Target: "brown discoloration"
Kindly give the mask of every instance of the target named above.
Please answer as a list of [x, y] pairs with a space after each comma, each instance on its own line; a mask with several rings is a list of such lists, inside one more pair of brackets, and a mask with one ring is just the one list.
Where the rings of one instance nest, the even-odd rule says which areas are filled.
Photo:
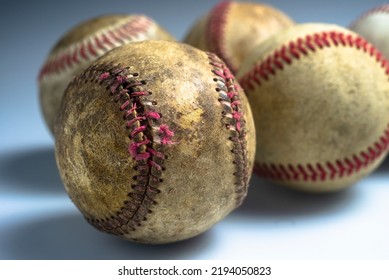
[[[158, 41], [149, 41], [120, 47], [108, 53], [92, 64], [91, 68], [76, 78], [66, 91], [55, 132], [56, 142], [56, 156], [62, 179], [71, 198], [89, 222], [101, 230], [120, 235], [127, 239], [145, 243], [165, 243], [189, 238], [206, 230], [236, 208], [245, 195], [253, 161], [255, 141], [254, 127], [250, 109], [242, 92], [239, 92], [244, 112], [244, 140], [247, 144], [243, 152], [247, 154], [246, 162], [235, 164], [236, 156], [231, 151], [235, 146], [234, 142], [230, 141], [231, 133], [222, 121], [223, 113], [214, 79], [213, 67], [209, 62], [207, 54], [184, 44]], [[164, 145], [158, 144], [160, 137], [156, 129], [148, 130], [149, 138], [152, 139], [155, 150], [164, 153], [163, 168], [157, 177], [161, 179], [155, 187], [159, 190], [151, 199], [150, 204], [140, 209], [142, 220], [121, 214], [128, 204], [139, 205], [132, 188], [139, 171], [134, 169], [137, 163], [128, 152], [128, 147], [132, 142], [118, 103], [114, 102], [109, 88], [96, 80], [106, 65], [119, 65], [127, 68], [127, 73], [140, 73], [135, 79], [147, 82], [140, 88], [153, 93], [140, 99], [146, 111], [150, 106], [161, 115], [158, 125], [165, 124], [174, 132], [171, 143]], [[236, 172], [242, 169], [242, 163], [246, 174], [245, 181], [237, 180]]]
[[[268, 5], [256, 3], [227, 1], [224, 1], [213, 8], [209, 13], [205, 15], [194, 24], [186, 36], [184, 42], [206, 51], [214, 52], [226, 62], [229, 67], [233, 72], [237, 71], [245, 57], [259, 44], [279, 31], [293, 25], [293, 21], [286, 15], [275, 8]], [[225, 15], [220, 15], [220, 13], [225, 13]], [[214, 21], [217, 16], [217, 22]]]
[[[40, 100], [43, 116], [51, 132], [53, 132], [55, 122], [60, 106], [63, 94], [68, 84], [74, 76], [87, 68], [90, 63], [108, 51], [117, 46], [133, 42], [150, 39], [159, 40], [175, 40], [172, 36], [151, 19], [142, 15], [126, 15], [115, 14], [97, 17], [81, 23], [74, 27], [61, 38], [50, 52], [41, 70], [39, 81]], [[119, 41], [114, 39], [108, 32], [126, 26], [126, 31], [117, 31], [115, 36]], [[87, 58], [82, 57], [80, 49], [83, 44], [83, 50]], [[99, 38], [100, 43], [103, 47], [99, 47], [96, 42], [96, 38]], [[92, 53], [89, 49], [90, 44], [94, 45]], [[59, 59], [65, 55], [70, 55], [65, 59]], [[105, 42], [104, 35], [110, 43]], [[72, 59], [76, 52], [76, 60]], [[51, 62], [56, 60], [56, 64]], [[62, 68], [57, 66], [62, 64]], [[55, 72], [53, 68], [58, 68]], [[130, 32], [133, 27], [133, 33]], [[66, 62], [70, 60], [70, 64]]]

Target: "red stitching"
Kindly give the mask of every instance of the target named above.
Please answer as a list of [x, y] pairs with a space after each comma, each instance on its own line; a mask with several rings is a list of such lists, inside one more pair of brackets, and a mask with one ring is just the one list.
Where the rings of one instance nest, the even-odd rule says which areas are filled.
[[350, 25], [350, 29], [353, 29], [358, 22], [373, 14], [380, 13], [388, 13], [389, 15], [389, 4], [382, 4], [365, 12], [351, 23]]
[[81, 57], [85, 60], [89, 59], [89, 58], [86, 52], [86, 46], [84, 43], [80, 48], [80, 53]]
[[[72, 83], [79, 83], [91, 80], [97, 76], [96, 82], [104, 84], [114, 98], [114, 101], [119, 103], [119, 108], [123, 113], [124, 121], [129, 132], [129, 137], [131, 141], [127, 149], [129, 154], [137, 163], [136, 169], [138, 173], [134, 178], [135, 183], [132, 187], [132, 191], [128, 194], [129, 200], [125, 201], [123, 207], [115, 215], [102, 219], [87, 218], [88, 222], [103, 231], [121, 235], [137, 229], [146, 218], [147, 214], [151, 212], [150, 207], [156, 203], [155, 198], [160, 192], [157, 186], [162, 180], [163, 163], [166, 157], [160, 149], [165, 146], [173, 143], [174, 132], [165, 124], [159, 122], [162, 120], [161, 114], [150, 108], [150, 105], [145, 106], [142, 100], [146, 97], [150, 96], [151, 93], [143, 89], [147, 82], [137, 80], [138, 74], [130, 74], [126, 68], [104, 64], [89, 67], [84, 73], [78, 76]], [[157, 131], [157, 135], [152, 131]]]
[[[325, 32], [310, 34], [282, 46], [253, 67], [253, 69], [241, 77], [239, 81], [243, 88], [250, 90], [254, 89], [255, 85], [261, 86], [262, 82], [266, 81], [279, 70], [283, 70], [285, 66], [283, 64], [292, 64], [294, 60], [310, 54], [310, 52], [315, 52], [319, 49], [335, 46], [354, 47], [374, 57], [377, 62], [384, 70], [389, 77], [389, 63], [375, 47], [362, 38], [351, 34], [347, 35], [337, 31]], [[351, 156], [350, 158], [338, 159], [333, 162], [327, 162], [324, 166], [319, 163], [302, 165], [297, 163], [297, 169], [289, 163], [287, 168], [281, 164], [277, 165], [271, 165], [271, 169], [266, 163], [256, 163], [254, 167], [254, 172], [263, 177], [271, 179], [282, 180], [311, 181], [319, 181], [332, 180], [353, 174], [368, 166], [389, 150], [389, 146], [389, 123], [386, 129], [377, 141], [365, 150]], [[389, 5], [387, 5], [388, 10], [389, 12]]]
[[255, 173], [261, 176], [269, 179], [282, 180], [309, 181], [317, 182], [318, 181], [334, 180], [336, 178], [340, 178], [351, 175], [358, 172], [362, 169], [365, 168], [387, 152], [389, 145], [389, 124], [387, 128], [384, 132], [380, 139], [365, 151], [362, 151], [357, 154], [353, 155], [349, 158], [339, 159], [333, 162], [327, 162], [324, 168], [319, 162], [315, 165], [311, 164], [301, 165], [303, 164], [297, 164], [297, 171], [293, 165], [289, 164], [287, 169], [281, 164], [277, 165], [271, 164], [271, 168], [273, 171], [270, 170], [268, 164], [264, 163], [256, 163], [254, 169]]
[[112, 30], [110, 30], [109, 32], [108, 30], [108, 34], [111, 38], [115, 39], [113, 40], [119, 43], [119, 44], [123, 44], [124, 42], [122, 38], [115, 33], [118, 33]]
[[102, 41], [100, 40], [103, 38], [101, 38], [96, 35], [94, 38], [95, 45], [100, 49], [104, 51], [104, 52], [107, 51], [107, 50]]
[[227, 15], [232, 3], [231, 1], [221, 1], [211, 10], [208, 16], [207, 24], [205, 32], [205, 36], [207, 45], [209, 51], [215, 53], [221, 57], [221, 58], [234, 73], [237, 69], [233, 65], [226, 51], [224, 41], [224, 28], [227, 22]]
[[249, 176], [248, 167], [247, 149], [245, 123], [244, 115], [238, 91], [238, 86], [235, 82], [235, 78], [226, 65], [213, 53], [207, 53], [208, 55], [209, 62], [213, 67], [212, 71], [216, 77], [214, 80], [217, 84], [216, 91], [219, 95], [219, 101], [223, 109], [223, 117], [226, 127], [231, 133], [230, 140], [234, 142], [234, 147], [232, 151], [235, 154], [234, 163], [237, 169], [234, 174], [237, 179], [236, 183], [237, 189], [237, 200], [236, 205], [240, 205], [245, 197], [247, 192]]
[[57, 54], [53, 54], [45, 63], [40, 71], [38, 79], [42, 80], [44, 76], [57, 74], [93, 57], [99, 56], [98, 49], [105, 53], [109, 50], [115, 47], [115, 41], [122, 45], [127, 40], [133, 39], [131, 38], [147, 31], [153, 21], [144, 16], [136, 15], [127, 22], [115, 28], [104, 33], [95, 35], [75, 45], [75, 47], [70, 47], [63, 51]]
[[333, 31], [331, 32], [325, 32], [317, 33], [312, 36], [308, 35], [304, 38], [298, 38], [294, 43], [294, 41], [282, 46], [267, 57], [260, 63], [255, 65], [252, 71], [249, 72], [242, 76], [239, 81], [242, 86], [247, 89], [253, 90], [256, 83], [259, 87], [262, 83], [262, 82], [268, 80], [271, 75], [275, 75], [277, 70], [283, 70], [284, 66], [283, 63], [289, 64], [293, 63], [293, 59], [300, 59], [301, 56], [305, 56], [322, 48], [341, 45], [345, 47], [354, 47], [367, 53], [371, 56], [374, 56], [376, 60], [385, 70], [387, 75], [389, 75], [389, 63], [375, 47], [362, 38], [357, 36], [347, 35], [347, 36], [340, 32]]
[[92, 41], [90, 39], [87, 44], [88, 45], [88, 49], [89, 53], [90, 53], [94, 56], [96, 56], [94, 57], [98, 56], [98, 54], [94, 46], [93, 45]]

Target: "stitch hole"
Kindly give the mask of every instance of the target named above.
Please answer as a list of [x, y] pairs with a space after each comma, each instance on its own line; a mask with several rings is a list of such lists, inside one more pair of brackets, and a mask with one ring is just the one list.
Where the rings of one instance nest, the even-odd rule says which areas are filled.
[[133, 73], [132, 75], [135, 77], [139, 76], [139, 73]]
[[153, 93], [150, 91], [148, 91], [148, 95], [152, 95]]
[[143, 81], [142, 79], [141, 84], [146, 85], [147, 83], [144, 79]]
[[216, 88], [216, 91], [219, 92], [222, 90], [220, 88]]
[[[164, 179], [160, 178], [159, 181], [159, 182], [163, 183], [161, 182], [164, 182]], [[160, 193], [160, 190], [158, 190], [158, 193]]]
[[216, 78], [214, 78], [213, 81], [218, 82], [218, 79]]
[[152, 101], [152, 105], [157, 105], [158, 104], [157, 101]]
[[132, 177], [133, 180], [137, 180], [137, 176], [136, 175]]
[[166, 167], [163, 166], [162, 169], [162, 171], [166, 171]]

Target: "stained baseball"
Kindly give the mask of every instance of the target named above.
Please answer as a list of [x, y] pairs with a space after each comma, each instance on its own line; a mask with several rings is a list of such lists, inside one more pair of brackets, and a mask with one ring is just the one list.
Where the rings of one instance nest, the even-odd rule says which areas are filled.
[[294, 189], [313, 192], [333, 191], [348, 187], [373, 171], [382, 161], [387, 154], [389, 143], [389, 65], [380, 53], [368, 42], [353, 32], [335, 25], [323, 24], [305, 24], [297, 25], [279, 33], [259, 46], [245, 61], [237, 74], [237, 78], [247, 94], [254, 116], [257, 138], [255, 165], [254, 170], [259, 175]]
[[255, 47], [272, 35], [283, 29], [293, 25], [293, 21], [285, 14], [276, 8], [263, 4], [247, 2], [222, 1], [209, 12], [197, 21], [191, 28], [186, 36], [184, 42], [203, 50], [215, 53], [222, 58], [232, 71], [236, 72], [243, 60]]
[[349, 28], [359, 34], [369, 41], [389, 60], [389, 4], [385, 4], [370, 10], [366, 12], [353, 22]]
[[53, 132], [55, 120], [57, 116], [64, 91], [72, 78], [83, 70], [93, 61], [108, 51], [116, 47], [128, 43], [150, 39], [173, 40], [175, 39], [154, 21], [148, 17], [143, 15], [124, 15], [116, 14], [97, 17], [81, 23], [70, 30], [58, 41], [49, 54], [40, 71], [39, 78], [40, 103], [44, 119], [51, 132]]
[[56, 144], [55, 153], [62, 180], [70, 197], [90, 224], [101, 230], [141, 243], [167, 243], [189, 238], [204, 232], [240, 205], [246, 195], [254, 159], [255, 135], [252, 115], [244, 93], [225, 64], [213, 54], [204, 52], [182, 43], [162, 41], [145, 41], [124, 45], [111, 51], [94, 62], [71, 82], [65, 93], [55, 131]]

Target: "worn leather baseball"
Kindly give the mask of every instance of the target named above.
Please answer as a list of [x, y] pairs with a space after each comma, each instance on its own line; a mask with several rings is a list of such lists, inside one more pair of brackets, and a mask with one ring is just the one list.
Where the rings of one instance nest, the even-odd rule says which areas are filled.
[[366, 39], [370, 42], [389, 60], [389, 4], [383, 4], [372, 9], [364, 13], [351, 24], [350, 29], [354, 31]]
[[82, 71], [93, 61], [108, 51], [116, 47], [128, 43], [150, 39], [173, 40], [175, 39], [154, 21], [147, 16], [134, 14], [130, 15], [113, 14], [97, 17], [81, 23], [70, 30], [59, 40], [50, 52], [40, 71], [39, 78], [40, 103], [44, 118], [47, 125], [51, 132], [53, 132], [55, 120], [57, 116], [64, 90], [73, 77]]
[[232, 71], [236, 72], [243, 60], [255, 47], [272, 35], [285, 28], [292, 26], [293, 22], [289, 17], [279, 10], [268, 5], [248, 2], [222, 1], [208, 13], [199, 19], [191, 28], [184, 40], [184, 42], [203, 50], [215, 53], [222, 58]]
[[257, 137], [257, 150], [254, 170], [259, 175], [296, 189], [305, 191], [320, 192], [339, 190], [353, 184], [374, 170], [381, 162], [388, 152], [389, 140], [389, 64], [378, 51], [368, 42], [353, 32], [335, 25], [321, 24], [303, 24], [297, 25], [279, 33], [259, 46], [243, 64], [237, 75], [238, 80], [246, 92], [254, 115]]
[[245, 95], [224, 63], [213, 54], [204, 52], [182, 43], [162, 41], [146, 41], [126, 45], [116, 48], [92, 63], [90, 67], [74, 79], [66, 90], [55, 131], [57, 163], [66, 189], [70, 197], [89, 222], [99, 230], [118, 235], [131, 240], [144, 243], [167, 243], [192, 237], [205, 231], [241, 204], [246, 194], [254, 160], [255, 136], [252, 114]]

